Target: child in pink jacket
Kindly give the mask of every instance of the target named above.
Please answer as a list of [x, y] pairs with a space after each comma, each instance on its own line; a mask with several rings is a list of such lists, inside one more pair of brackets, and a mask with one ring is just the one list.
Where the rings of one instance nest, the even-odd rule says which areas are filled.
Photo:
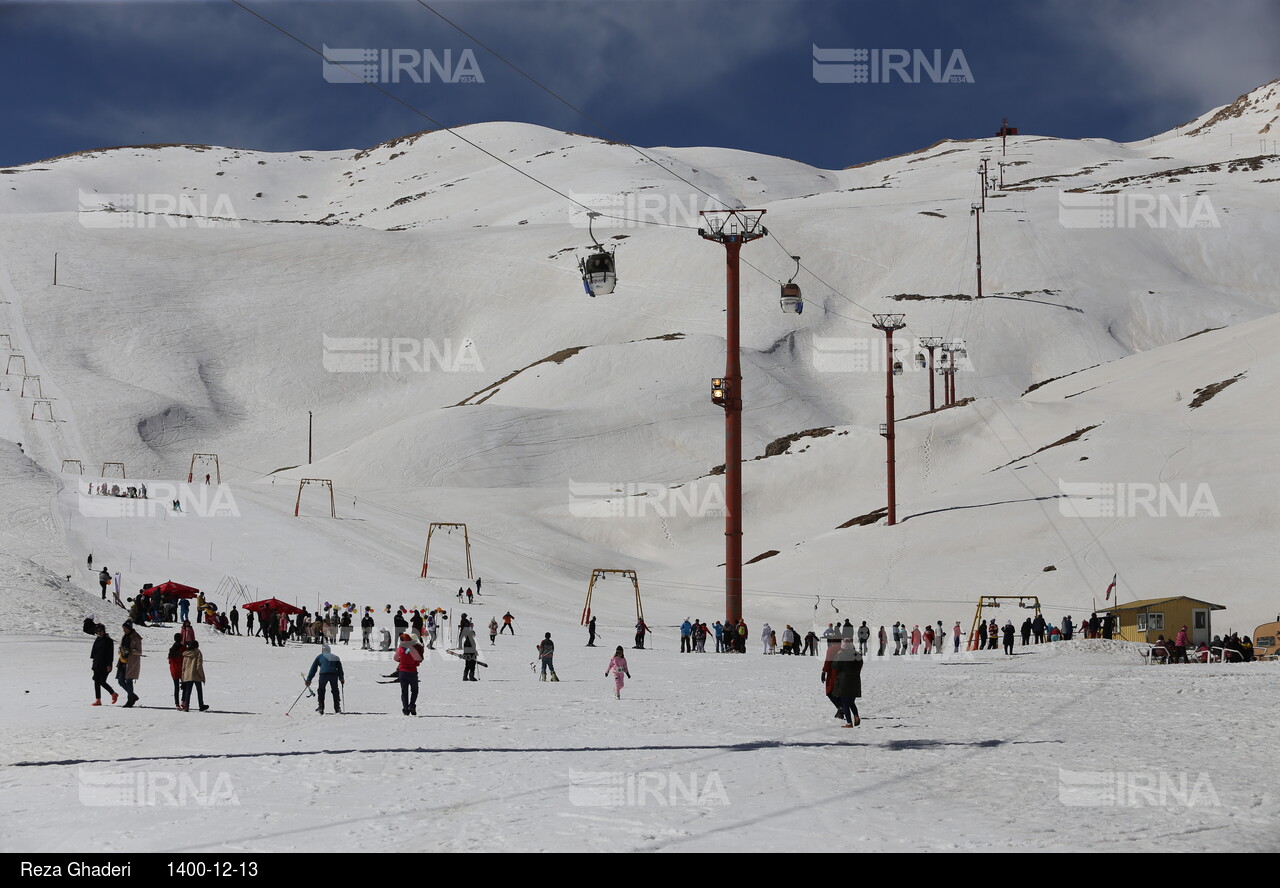
[[620, 699], [620, 692], [624, 684], [623, 676], [630, 678], [627, 662], [622, 647], [618, 646], [607, 667], [605, 675], [607, 678], [611, 671], [615, 679], [615, 697]]

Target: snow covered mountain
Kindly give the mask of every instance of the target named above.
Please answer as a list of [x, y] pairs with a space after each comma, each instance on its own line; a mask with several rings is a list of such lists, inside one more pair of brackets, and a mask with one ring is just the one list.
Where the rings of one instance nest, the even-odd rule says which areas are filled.
[[[760, 207], [774, 236], [744, 249], [746, 556], [777, 552], [746, 568], [747, 620], [825, 621], [842, 601], [871, 623], [966, 618], [978, 593], [1040, 594], [1053, 618], [1087, 610], [1118, 571], [1123, 599], [1183, 592], [1226, 604], [1225, 623], [1245, 633], [1275, 613], [1276, 419], [1266, 410], [1280, 381], [1268, 338], [1279, 323], [1280, 157], [1274, 149], [1280, 80], [1190, 122], [1139, 144], [1024, 136], [938, 143], [915, 153], [836, 171], [717, 147], [642, 149], [523, 124], [491, 123], [413, 135], [362, 151], [283, 154], [191, 145], [100, 149], [0, 171], [0, 347], [12, 366], [0, 395], [0, 437], [24, 446], [4, 461], [3, 485], [27, 492], [5, 527], [2, 548], [59, 577], [74, 575], [88, 547], [143, 579], [173, 577], [212, 587], [225, 574], [307, 605], [377, 587], [391, 603], [421, 604], [464, 574], [457, 545], [442, 551], [440, 582], [416, 580], [428, 521], [467, 521], [479, 575], [574, 623], [592, 567], [639, 569], [648, 613], [660, 624], [720, 614], [722, 548], [715, 470], [723, 461], [721, 412], [708, 401], [708, 380], [724, 370], [723, 253], [696, 235], [697, 208]], [[61, 460], [125, 463], [130, 478], [183, 480], [193, 452], [218, 452], [240, 519], [112, 521], [84, 514]], [[1219, 517], [1071, 515], [1063, 483], [1204, 487]], [[884, 506], [882, 336], [870, 328], [870, 312], [905, 311], [898, 450], [899, 526], [847, 522]], [[974, 402], [932, 414], [911, 340], [929, 334], [967, 342], [958, 395]], [[614, 295], [586, 298], [575, 265], [587, 238], [585, 211], [552, 189], [606, 213], [659, 225], [601, 219], [594, 233], [616, 247], [620, 282]], [[333, 478], [341, 522], [292, 518], [298, 478]], [[981, 160], [1005, 183], [990, 192], [982, 218], [983, 298], [976, 300], [974, 216]], [[795, 270], [788, 254], [802, 256], [803, 315], [779, 311], [776, 286]], [[35, 477], [55, 502], [35, 534], [30, 501]], [[601, 603], [600, 617], [626, 621], [626, 601]], [[315, 460], [307, 465], [307, 411], [315, 412]], [[372, 358], [374, 372], [348, 372], [351, 358]], [[23, 391], [22, 376], [39, 376], [40, 396]]]

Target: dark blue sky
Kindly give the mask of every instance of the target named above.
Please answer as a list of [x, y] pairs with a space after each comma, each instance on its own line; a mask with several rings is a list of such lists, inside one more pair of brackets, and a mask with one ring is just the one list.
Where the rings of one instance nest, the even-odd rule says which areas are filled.
[[[1272, 0], [1046, 0], [558, 0], [455, 0], [431, 5], [624, 138], [639, 145], [717, 145], [786, 156], [824, 167], [838, 167], [920, 148], [939, 139], [993, 135], [1004, 115], [1024, 133], [1134, 140], [1180, 123], [1280, 75], [1280, 4]], [[0, 0], [0, 67], [5, 125], [0, 130], [0, 167], [109, 145], [192, 142], [281, 151], [366, 147], [432, 125], [366, 86], [325, 82], [321, 59], [226, 0], [14, 3]], [[506, 118], [603, 136], [598, 127], [561, 105], [413, 0], [307, 2], [241, 1], [315, 47], [431, 50], [438, 59], [472, 47], [484, 83], [387, 84], [395, 95], [448, 125]], [[818, 83], [812, 71], [813, 48], [851, 48], [962, 51], [974, 83]]]

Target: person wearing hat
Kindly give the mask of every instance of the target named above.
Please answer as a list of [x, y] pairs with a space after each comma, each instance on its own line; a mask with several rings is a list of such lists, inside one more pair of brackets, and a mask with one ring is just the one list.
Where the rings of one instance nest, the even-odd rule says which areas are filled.
[[407, 632], [401, 634], [400, 642], [393, 657], [398, 664], [397, 675], [401, 689], [402, 709], [404, 715], [416, 715], [416, 702], [419, 690], [418, 671], [419, 665], [424, 658], [424, 650], [421, 644], [415, 644]]
[[107, 634], [105, 626], [101, 624], [94, 624], [94, 631], [95, 637], [91, 652], [91, 662], [95, 696], [95, 701], [90, 705], [101, 706], [101, 690], [105, 689], [111, 696], [111, 704], [117, 703], [118, 693], [105, 681], [110, 671], [114, 650], [113, 643]]
[[320, 654], [315, 658], [305, 679], [306, 685], [310, 687], [311, 682], [318, 672], [320, 679], [317, 713], [325, 714], [326, 685], [331, 689], [335, 713], [341, 713], [341, 702], [339, 692], [339, 683], [346, 685], [341, 659], [333, 653], [329, 644], [324, 643]]
[[628, 666], [622, 646], [618, 646], [606, 669], [606, 678], [612, 671], [615, 681], [615, 698], [620, 699], [620, 692], [624, 684], [623, 676], [630, 677]]
[[559, 682], [553, 665], [554, 643], [551, 638], [551, 632], [546, 632], [542, 641], [536, 647], [541, 665], [540, 681], [546, 681], [549, 672], [551, 681]]
[[117, 678], [126, 692], [127, 698], [124, 708], [132, 708], [139, 698], [134, 692], [134, 683], [140, 676], [140, 663], [142, 655], [142, 641], [131, 620], [126, 620], [122, 625], [124, 631], [119, 647], [119, 657], [117, 669]]
[[[471, 625], [461, 631], [461, 657], [464, 663], [463, 681], [477, 681], [476, 672], [476, 665], [478, 658], [478, 651], [474, 629]], [[496, 623], [492, 628], [496, 633]]]
[[206, 711], [210, 708], [203, 701], [203, 684], [206, 680], [203, 665], [203, 653], [199, 649], [199, 642], [193, 639], [186, 642], [183, 656], [182, 677], [183, 695], [181, 707], [182, 712], [189, 711], [189, 706], [193, 685], [197, 693], [198, 707], [200, 711]]

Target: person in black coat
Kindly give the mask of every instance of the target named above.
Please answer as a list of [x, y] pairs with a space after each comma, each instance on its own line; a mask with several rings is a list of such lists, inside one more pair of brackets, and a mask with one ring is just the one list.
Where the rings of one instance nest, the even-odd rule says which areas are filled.
[[95, 701], [92, 705], [101, 705], [101, 692], [104, 688], [111, 696], [111, 703], [116, 703], [119, 694], [106, 681], [114, 662], [114, 645], [105, 628], [102, 624], [95, 624], [94, 629], [95, 638], [91, 651], [91, 665], [94, 684]]
[[1032, 620], [1029, 616], [1024, 622], [1021, 627], [1022, 646], [1026, 646], [1029, 644], [1031, 635], [1033, 630], [1033, 625]]
[[588, 624], [589, 640], [586, 646], [595, 646], [596, 630], [596, 617], [592, 616]]
[[1012, 655], [1013, 651], [1015, 634], [1015, 629], [1011, 621], [1008, 621], [1003, 628], [1003, 641], [1004, 651], [1006, 655]]
[[846, 720], [845, 728], [859, 726], [861, 722], [855, 699], [861, 695], [860, 675], [863, 663], [863, 657], [852, 640], [842, 640], [840, 648], [832, 658], [831, 664], [836, 674], [833, 693]]
[[1035, 638], [1035, 643], [1040, 644], [1046, 642], [1045, 634], [1046, 622], [1041, 614], [1037, 614], [1032, 623], [1032, 627]]

